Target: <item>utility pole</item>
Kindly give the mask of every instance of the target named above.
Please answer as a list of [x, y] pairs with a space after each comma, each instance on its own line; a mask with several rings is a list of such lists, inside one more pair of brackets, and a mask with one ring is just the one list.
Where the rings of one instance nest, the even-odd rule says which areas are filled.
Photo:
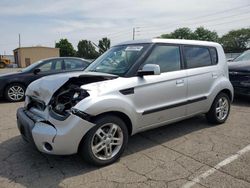
[[133, 30], [132, 35], [133, 33], [133, 39], [134, 41], [137, 34], [137, 37], [139, 32], [140, 34], [140, 29], [139, 31], [140, 27], [134, 27]]
[[21, 37], [19, 32], [19, 49], [21, 46]]
[[133, 41], [135, 38], [135, 28], [133, 28]]

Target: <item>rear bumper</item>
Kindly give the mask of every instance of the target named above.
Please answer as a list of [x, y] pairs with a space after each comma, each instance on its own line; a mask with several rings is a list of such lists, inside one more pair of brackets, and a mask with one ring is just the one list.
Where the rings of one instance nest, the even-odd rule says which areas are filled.
[[86, 121], [72, 114], [65, 120], [61, 121], [54, 119], [50, 117], [46, 120], [43, 119], [30, 111], [20, 107], [17, 111], [17, 125], [20, 132], [24, 140], [25, 140], [35, 145], [38, 150], [44, 153], [59, 155], [67, 155], [77, 153], [79, 145], [83, 137], [94, 124]]

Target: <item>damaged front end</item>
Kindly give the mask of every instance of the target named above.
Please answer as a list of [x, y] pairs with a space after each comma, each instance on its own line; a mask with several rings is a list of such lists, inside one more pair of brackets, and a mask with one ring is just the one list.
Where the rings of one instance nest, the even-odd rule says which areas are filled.
[[79, 102], [85, 98], [89, 96], [89, 94], [86, 90], [82, 89], [81, 89], [79, 85], [73, 84], [70, 83], [59, 89], [58, 92], [55, 93], [51, 100], [50, 105], [52, 111], [61, 116], [66, 117], [70, 114], [72, 107], [73, 107]]
[[90, 96], [89, 92], [80, 87], [84, 85], [107, 80], [115, 78], [116, 76], [103, 74], [99, 75], [96, 73], [91, 74], [86, 72], [84, 75], [64, 75], [45, 77], [32, 83], [27, 89], [26, 96], [25, 107], [18, 110], [17, 115], [17, 121], [20, 132], [25, 139], [34, 143], [39, 150], [46, 153], [55, 154], [72, 154], [77, 152], [79, 143], [88, 130], [95, 125], [88, 120], [89, 115], [74, 108], [75, 105], [86, 98]]
[[[57, 78], [53, 77], [49, 77], [38, 80], [39, 82], [36, 81], [29, 86], [26, 93], [27, 98], [25, 103], [26, 103], [28, 109], [33, 107], [43, 111], [47, 108], [50, 110], [53, 115], [58, 115], [58, 117], [67, 117], [71, 112], [73, 107], [78, 103], [89, 96], [89, 92], [81, 88], [81, 86], [93, 83], [112, 79], [117, 78], [117, 76], [101, 73], [102, 74], [92, 73], [86, 73], [82, 75], [75, 75], [71, 77], [61, 77], [61, 75]], [[51, 78], [55, 78], [52, 81]], [[52, 84], [55, 87], [51, 87]]]

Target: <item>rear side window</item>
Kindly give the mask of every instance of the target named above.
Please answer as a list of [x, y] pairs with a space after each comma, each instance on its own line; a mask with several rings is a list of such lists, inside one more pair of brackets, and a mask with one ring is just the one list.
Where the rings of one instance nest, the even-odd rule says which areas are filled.
[[143, 65], [148, 64], [156, 64], [160, 66], [160, 69], [162, 73], [165, 72], [167, 72], [179, 70], [181, 69], [181, 65], [180, 54], [179, 46], [163, 45], [157, 45], [153, 50]]
[[188, 46], [184, 46], [184, 54], [186, 62], [187, 68], [194, 68], [207, 66], [212, 65], [212, 61], [210, 55], [209, 49], [205, 47]]
[[209, 50], [210, 48], [210, 52], [212, 60], [212, 64], [214, 65], [218, 63], [218, 59], [217, 52], [216, 48], [210, 47]]

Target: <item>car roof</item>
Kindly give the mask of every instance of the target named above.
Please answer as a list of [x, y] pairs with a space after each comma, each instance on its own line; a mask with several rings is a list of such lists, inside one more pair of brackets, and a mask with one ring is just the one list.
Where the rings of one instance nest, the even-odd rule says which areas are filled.
[[210, 46], [217, 47], [221, 45], [215, 42], [204, 41], [194, 40], [177, 39], [166, 39], [154, 38], [152, 39], [135, 40], [123, 42], [116, 45], [114, 46], [125, 45], [132, 44], [136, 44], [153, 43], [158, 43], [175, 44], [180, 44], [193, 45]]
[[91, 62], [89, 60], [81, 58], [75, 57], [50, 57], [52, 58], [41, 59], [40, 61], [54, 60], [57, 59], [73, 59], [80, 60], [88, 62]]

